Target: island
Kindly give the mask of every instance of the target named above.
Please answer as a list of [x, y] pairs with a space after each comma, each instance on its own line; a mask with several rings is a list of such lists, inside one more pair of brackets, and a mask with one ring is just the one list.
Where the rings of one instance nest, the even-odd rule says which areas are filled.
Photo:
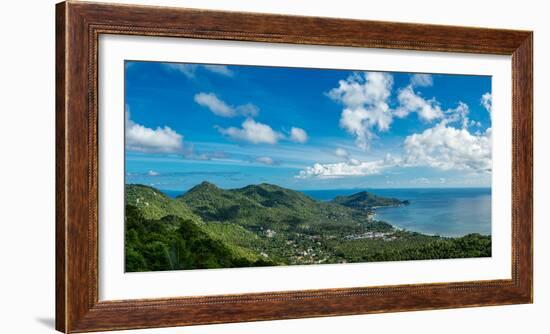
[[407, 200], [401, 200], [394, 198], [388, 198], [376, 195], [370, 192], [363, 191], [347, 196], [338, 196], [333, 199], [332, 202], [338, 204], [346, 206], [352, 208], [360, 210], [369, 210], [381, 207], [387, 207], [407, 205], [411, 203]]
[[315, 200], [301, 192], [266, 183], [235, 189], [222, 189], [209, 182], [202, 182], [178, 197], [171, 198], [153, 187], [131, 183], [125, 187], [125, 271], [131, 272], [292, 265], [441, 259], [491, 256], [491, 236], [471, 234], [456, 238], [428, 235], [399, 229], [375, 218], [374, 210], [380, 207], [408, 205], [409, 201], [379, 196], [365, 191], [348, 196], [339, 196], [328, 202]]

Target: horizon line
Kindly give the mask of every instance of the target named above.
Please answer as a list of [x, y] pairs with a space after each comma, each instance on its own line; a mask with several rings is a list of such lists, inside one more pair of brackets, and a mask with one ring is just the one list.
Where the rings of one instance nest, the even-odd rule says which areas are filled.
[[240, 189], [248, 186], [255, 185], [267, 184], [274, 185], [279, 187], [301, 192], [308, 191], [323, 191], [346, 190], [379, 190], [394, 189], [398, 190], [403, 189], [492, 189], [492, 186], [461, 186], [443, 187], [439, 186], [425, 187], [365, 187], [343, 188], [327, 188], [305, 189], [301, 189], [291, 188], [283, 186], [276, 184], [265, 182], [254, 184], [249, 184], [239, 187], [234, 187], [228, 188], [219, 186], [212, 182], [208, 181], [202, 181], [191, 187], [187, 189], [168, 189], [158, 188], [153, 185], [140, 183], [125, 183], [125, 185], [141, 185], [154, 188], [160, 191], [179, 192], [186, 192], [198, 185], [204, 182], [210, 183], [221, 189], [227, 190], [236, 189]]

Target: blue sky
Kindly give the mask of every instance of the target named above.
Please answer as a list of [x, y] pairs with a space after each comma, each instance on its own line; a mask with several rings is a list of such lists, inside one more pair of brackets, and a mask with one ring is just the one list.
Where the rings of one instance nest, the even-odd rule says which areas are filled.
[[491, 76], [475, 76], [290, 68], [127, 61], [125, 65], [126, 145], [126, 182], [147, 184], [165, 190], [185, 190], [205, 180], [224, 188], [232, 188], [265, 182], [296, 189], [447, 187], [488, 187], [491, 181]]

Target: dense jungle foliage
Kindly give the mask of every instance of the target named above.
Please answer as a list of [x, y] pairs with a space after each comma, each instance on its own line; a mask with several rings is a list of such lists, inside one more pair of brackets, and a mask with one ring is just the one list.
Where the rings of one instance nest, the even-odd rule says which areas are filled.
[[207, 182], [203, 182], [175, 199], [170, 198], [157, 189], [142, 185], [126, 185], [126, 209], [125, 244], [126, 272], [192, 269], [199, 269], [308, 264], [439, 259], [491, 256], [491, 237], [477, 234], [471, 234], [458, 238], [441, 237], [400, 230], [387, 223], [374, 218], [375, 208], [385, 206], [408, 205], [407, 201], [381, 197], [367, 192], [363, 192], [348, 196], [340, 196], [329, 202], [317, 201], [300, 192], [269, 184], [251, 185], [238, 189], [225, 190]]

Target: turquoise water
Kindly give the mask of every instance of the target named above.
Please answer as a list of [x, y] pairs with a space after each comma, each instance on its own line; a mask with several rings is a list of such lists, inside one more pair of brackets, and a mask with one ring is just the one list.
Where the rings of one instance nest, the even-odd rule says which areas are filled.
[[[387, 222], [400, 228], [421, 233], [453, 237], [462, 236], [470, 233], [491, 234], [491, 188], [463, 188], [425, 189], [364, 189], [381, 196], [390, 197], [411, 201], [409, 206], [381, 208], [376, 209], [376, 218]], [[324, 190], [302, 191], [308, 195], [319, 200], [329, 200], [339, 195], [348, 195], [364, 190], [362, 189], [348, 189], [344, 190]]]
[[175, 198], [185, 193], [187, 191], [175, 190], [167, 190], [161, 189], [159, 190], [168, 196], [168, 197]]
[[[387, 222], [400, 228], [425, 234], [438, 235], [452, 237], [462, 236], [470, 233], [491, 234], [491, 188], [424, 188], [422, 189], [353, 189], [317, 190], [301, 191], [309, 196], [319, 200], [328, 201], [339, 195], [350, 195], [365, 190], [381, 196], [397, 198], [401, 200], [409, 200], [411, 205], [398, 207], [376, 208], [376, 218]], [[162, 190], [170, 197], [181, 195], [185, 191], [174, 191]]]

